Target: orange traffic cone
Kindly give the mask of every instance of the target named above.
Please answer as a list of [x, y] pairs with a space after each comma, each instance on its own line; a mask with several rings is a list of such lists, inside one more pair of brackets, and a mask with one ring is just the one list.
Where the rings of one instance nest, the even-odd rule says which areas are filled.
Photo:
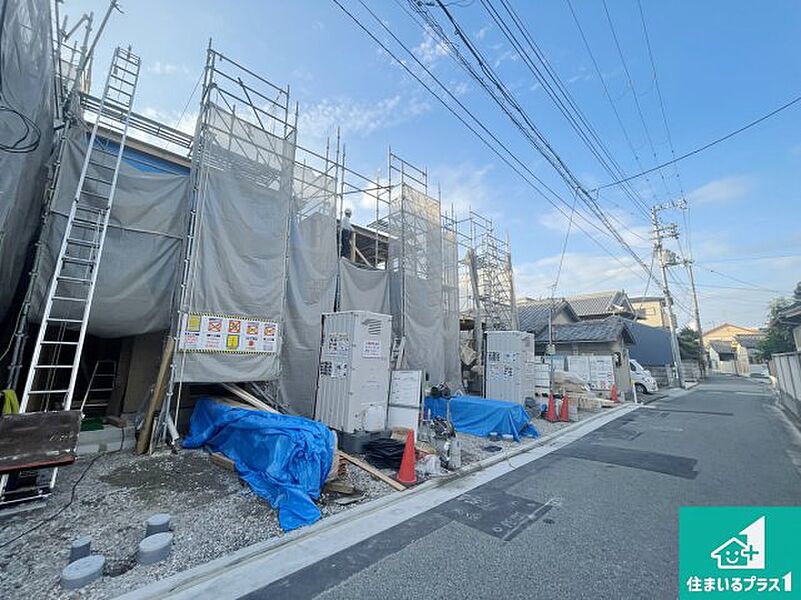
[[566, 422], [570, 422], [569, 413], [569, 399], [566, 391], [563, 395], [562, 401], [559, 413], [559, 421]]
[[619, 402], [617, 389], [616, 384], [613, 384], [611, 388], [611, 393], [610, 395], [613, 402], [617, 403]]
[[415, 468], [415, 448], [412, 430], [408, 431], [400, 468], [396, 477], [397, 481], [405, 485], [411, 485], [417, 483]]
[[546, 412], [545, 419], [550, 422], [555, 422], [558, 420], [557, 417], [555, 405], [555, 401], [552, 393], [549, 393], [548, 398], [548, 407]]

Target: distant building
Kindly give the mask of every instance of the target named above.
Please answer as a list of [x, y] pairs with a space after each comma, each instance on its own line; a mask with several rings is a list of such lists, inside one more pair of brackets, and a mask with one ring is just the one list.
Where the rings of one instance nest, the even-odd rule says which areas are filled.
[[729, 342], [730, 343], [734, 342], [736, 335], [749, 334], [758, 334], [760, 333], [758, 329], [733, 325], [729, 323], [724, 323], [704, 332], [704, 340], [706, 345], [713, 340]]
[[518, 317], [520, 330], [537, 334], [548, 327], [549, 319], [555, 325], [579, 322], [579, 318], [572, 306], [563, 298], [556, 298], [552, 300], [548, 298], [535, 299], [526, 297], [518, 301]]
[[628, 298], [636, 311], [636, 319], [641, 323], [654, 327], [660, 327], [669, 328], [669, 324], [665, 315], [665, 301], [663, 297], [659, 296], [641, 296]]
[[610, 316], [618, 316], [633, 320], [636, 316], [636, 312], [625, 292], [621, 290], [600, 292], [571, 296], [566, 298], [581, 321], [603, 319]]
[[737, 334], [732, 345], [735, 351], [737, 366], [737, 373], [743, 375], [750, 375], [752, 364], [760, 364], [761, 360], [757, 360], [759, 343], [765, 336], [762, 332], [755, 334]]
[[714, 371], [732, 374], [737, 374], [737, 362], [736, 353], [730, 341], [713, 339], [706, 342], [709, 356], [709, 362], [711, 370]]

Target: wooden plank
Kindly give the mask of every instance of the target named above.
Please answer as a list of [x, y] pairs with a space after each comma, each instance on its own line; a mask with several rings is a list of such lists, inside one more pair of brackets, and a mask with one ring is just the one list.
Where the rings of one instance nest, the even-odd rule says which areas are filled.
[[136, 451], [137, 454], [143, 454], [149, 451], [151, 438], [153, 433], [154, 419], [157, 407], [161, 406], [164, 392], [168, 383], [170, 367], [174, 348], [174, 338], [170, 335], [166, 341], [153, 393], [147, 406], [142, 426], [137, 440]]
[[386, 475], [382, 472], [359, 458], [352, 456], [340, 450], [339, 453], [340, 457], [354, 465], [364, 470], [374, 478], [384, 482], [398, 491], [403, 491], [407, 488], [402, 484]]
[[81, 422], [81, 412], [76, 411], [55, 411], [8, 414], [0, 417], [0, 473], [7, 473], [23, 469], [50, 467], [69, 464], [75, 461], [75, 454]]
[[277, 414], [280, 414], [279, 411], [270, 406], [237, 385], [229, 383], [221, 383], [220, 385], [246, 403], [258, 409]]
[[210, 460], [216, 465], [226, 469], [233, 472], [236, 472], [235, 462], [233, 461], [223, 454], [215, 452], [210, 455]]

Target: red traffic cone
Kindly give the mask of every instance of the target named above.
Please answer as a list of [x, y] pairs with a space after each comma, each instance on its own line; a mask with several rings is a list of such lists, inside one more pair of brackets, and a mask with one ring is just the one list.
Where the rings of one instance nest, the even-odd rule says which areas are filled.
[[548, 398], [548, 407], [546, 412], [545, 419], [550, 422], [555, 422], [558, 420], [557, 417], [555, 405], [555, 401], [552, 393], [549, 393]]
[[569, 413], [569, 400], [567, 392], [564, 392], [560, 409], [559, 414], [559, 421], [566, 422], [570, 422]]
[[412, 431], [407, 431], [407, 436], [403, 455], [399, 471], [396, 477], [397, 481], [405, 485], [411, 485], [417, 483], [415, 468], [415, 453], [414, 440]]
[[611, 388], [611, 393], [610, 395], [613, 402], [617, 403], [619, 402], [617, 389], [616, 384], [613, 384]]

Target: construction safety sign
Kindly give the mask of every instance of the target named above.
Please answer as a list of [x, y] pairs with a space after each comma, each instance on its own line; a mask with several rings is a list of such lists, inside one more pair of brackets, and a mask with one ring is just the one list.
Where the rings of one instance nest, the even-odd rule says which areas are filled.
[[277, 352], [279, 327], [277, 322], [258, 318], [226, 315], [189, 313], [183, 315], [179, 341], [179, 350], [186, 352], [209, 352], [273, 354]]

